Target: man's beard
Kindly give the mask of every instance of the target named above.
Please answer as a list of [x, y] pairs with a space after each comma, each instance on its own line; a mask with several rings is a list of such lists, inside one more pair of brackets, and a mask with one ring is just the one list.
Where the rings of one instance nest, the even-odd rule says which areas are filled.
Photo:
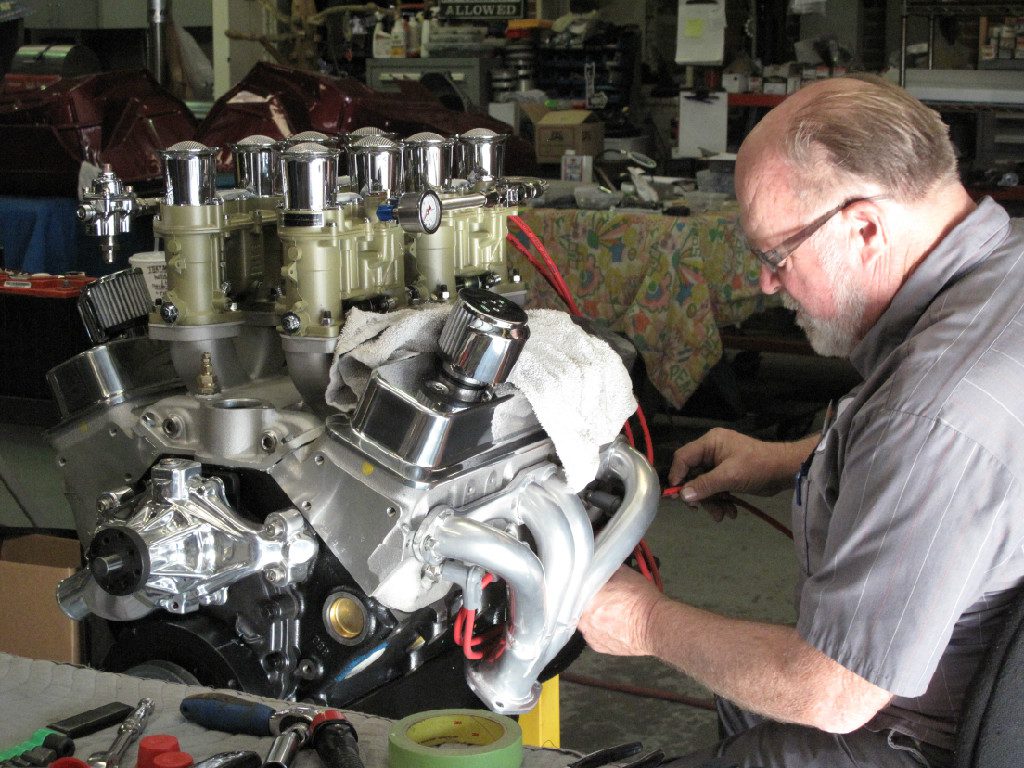
[[831, 288], [836, 311], [832, 318], [822, 319], [809, 316], [797, 301], [783, 291], [781, 297], [784, 307], [797, 311], [796, 322], [805, 332], [813, 350], [822, 356], [847, 357], [859, 341], [861, 327], [867, 302], [847, 271], [834, 244], [827, 241], [819, 251], [819, 260]]

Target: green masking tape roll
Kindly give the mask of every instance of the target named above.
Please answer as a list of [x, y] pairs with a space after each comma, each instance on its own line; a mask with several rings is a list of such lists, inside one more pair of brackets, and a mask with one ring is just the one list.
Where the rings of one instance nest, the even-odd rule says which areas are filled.
[[522, 761], [522, 735], [519, 725], [510, 718], [483, 710], [429, 710], [407, 717], [394, 724], [389, 732], [389, 768], [520, 768]]

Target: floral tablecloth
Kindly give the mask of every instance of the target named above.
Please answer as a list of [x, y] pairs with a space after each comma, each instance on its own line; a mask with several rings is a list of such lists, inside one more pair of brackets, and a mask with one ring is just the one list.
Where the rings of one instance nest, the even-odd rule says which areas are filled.
[[[629, 337], [643, 357], [650, 380], [673, 406], [680, 407], [723, 353], [718, 327], [737, 324], [765, 306], [758, 285], [759, 266], [738, 235], [736, 212], [711, 212], [683, 218], [653, 214], [565, 210], [536, 208], [523, 211], [523, 220], [538, 235], [559, 268], [582, 313]], [[510, 249], [511, 263], [519, 268], [529, 285], [527, 307], [565, 308], [552, 289], [514, 249]], [[525, 235], [518, 236], [528, 246]]]

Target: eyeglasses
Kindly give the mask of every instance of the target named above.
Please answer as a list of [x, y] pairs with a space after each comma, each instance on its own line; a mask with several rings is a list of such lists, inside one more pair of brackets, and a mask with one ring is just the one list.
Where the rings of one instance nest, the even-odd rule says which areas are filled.
[[877, 200], [886, 197], [884, 194], [874, 196], [849, 198], [834, 208], [830, 209], [806, 226], [785, 240], [775, 248], [763, 251], [748, 246], [752, 254], [773, 273], [777, 271], [789, 257], [794, 252], [832, 218], [849, 207], [860, 202]]

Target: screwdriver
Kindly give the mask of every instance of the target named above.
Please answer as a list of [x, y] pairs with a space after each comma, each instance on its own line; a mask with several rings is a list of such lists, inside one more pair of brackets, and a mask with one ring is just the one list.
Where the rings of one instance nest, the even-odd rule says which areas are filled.
[[364, 768], [358, 749], [358, 739], [354, 727], [340, 711], [328, 708], [313, 719], [311, 726], [313, 745], [326, 768]]

